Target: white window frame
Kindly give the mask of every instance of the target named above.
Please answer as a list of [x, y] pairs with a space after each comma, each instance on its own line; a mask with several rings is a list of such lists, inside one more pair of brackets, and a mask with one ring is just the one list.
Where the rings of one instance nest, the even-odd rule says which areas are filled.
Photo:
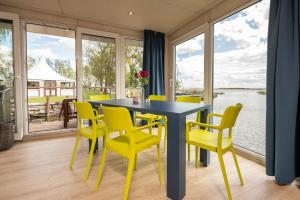
[[19, 17], [17, 14], [5, 12], [0, 11], [0, 18], [2, 19], [11, 20], [13, 23], [13, 57], [14, 65], [15, 93], [15, 111], [16, 119], [15, 117], [17, 127], [15, 135], [15, 140], [21, 140], [23, 137], [23, 115], [22, 111], [23, 106], [22, 95], [22, 85], [21, 66], [21, 62], [20, 41], [20, 28]]
[[122, 96], [121, 90], [122, 86], [122, 78], [121, 57], [122, 59], [121, 52], [121, 39], [119, 34], [108, 32], [101, 31], [90, 29], [78, 27], [76, 30], [75, 42], [76, 56], [77, 76], [77, 99], [82, 102], [83, 98], [82, 84], [83, 78], [83, 73], [82, 68], [83, 70], [82, 61], [82, 34], [87, 34], [95, 36], [112, 38], [115, 39], [116, 45], [116, 98], [121, 98]]
[[212, 61], [211, 57], [212, 49], [210, 35], [210, 27], [208, 23], [205, 24], [196, 28], [191, 31], [172, 41], [172, 55], [173, 53], [172, 60], [172, 67], [170, 81], [172, 82], [170, 83], [171, 89], [171, 96], [173, 101], [175, 98], [176, 93], [175, 89], [176, 77], [176, 46], [197, 36], [204, 33], [205, 38], [204, 39], [204, 102], [207, 103], [211, 103], [212, 101], [212, 64], [211, 66]]

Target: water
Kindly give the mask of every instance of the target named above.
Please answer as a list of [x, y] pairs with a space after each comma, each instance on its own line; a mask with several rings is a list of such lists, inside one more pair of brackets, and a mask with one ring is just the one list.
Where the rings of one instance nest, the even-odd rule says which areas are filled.
[[242, 103], [243, 107], [238, 118], [233, 131], [233, 141], [235, 144], [245, 148], [249, 150], [260, 154], [265, 155], [265, 130], [266, 108], [266, 95], [260, 94], [257, 92], [260, 90], [236, 89], [218, 89], [213, 92], [223, 92], [214, 98], [214, 107], [213, 112], [218, 113], [223, 113], [223, 112], [227, 106], [236, 104], [237, 103]]

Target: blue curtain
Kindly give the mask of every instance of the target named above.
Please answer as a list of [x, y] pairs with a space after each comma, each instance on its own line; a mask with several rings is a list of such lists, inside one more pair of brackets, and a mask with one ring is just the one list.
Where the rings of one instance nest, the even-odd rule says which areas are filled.
[[148, 71], [150, 76], [149, 79], [149, 83], [145, 88], [145, 97], [147, 97], [152, 94], [163, 95], [165, 94], [164, 74], [165, 40], [165, 35], [164, 33], [156, 32], [149, 30], [145, 30], [144, 33], [144, 42], [143, 65], [143, 70], [147, 70]]
[[292, 183], [296, 177], [300, 176], [300, 138], [299, 85], [299, 75], [300, 77], [299, 61], [300, 57], [299, 52], [299, 17], [299, 0], [271, 0], [269, 19], [268, 48], [267, 77], [267, 113], [266, 136], [266, 171], [267, 175], [274, 176], [277, 183], [282, 185]]

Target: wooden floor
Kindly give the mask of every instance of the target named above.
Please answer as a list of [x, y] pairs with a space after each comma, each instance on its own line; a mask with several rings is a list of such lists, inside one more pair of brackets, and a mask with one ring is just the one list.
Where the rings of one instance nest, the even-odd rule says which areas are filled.
[[[87, 151], [88, 147], [86, 139], [81, 141], [73, 170], [68, 169], [69, 161], [71, 157], [71, 153], [74, 143], [74, 137], [66, 137], [64, 138], [52, 139], [23, 142], [18, 143], [8, 151], [0, 152], [0, 200], [33, 199], [49, 199], [53, 200], [64, 199], [122, 199], [127, 165], [122, 163], [122, 159], [114, 153], [109, 153], [105, 168], [102, 182], [98, 191], [94, 192], [94, 187], [100, 159], [102, 152], [102, 146], [100, 152], [96, 154], [90, 176], [87, 184], [84, 183], [83, 178], [85, 168], [88, 154]], [[229, 153], [225, 157], [225, 162], [232, 191], [233, 199], [253, 200], [264, 199], [300, 199], [300, 191], [297, 186], [297, 183], [287, 186], [279, 186], [274, 183], [272, 177], [265, 176], [265, 168], [260, 165], [241, 157], [238, 157], [244, 179], [245, 185], [241, 188], [234, 166], [232, 158]], [[201, 167], [196, 169], [194, 166], [194, 155], [191, 162], [187, 164], [187, 176], [186, 195], [185, 199], [225, 199], [227, 197], [218, 161], [216, 156], [212, 153], [211, 164], [208, 168]], [[154, 148], [138, 156], [138, 170], [134, 172], [129, 197], [131, 199], [166, 199], [165, 187], [160, 187], [158, 176], [156, 162], [156, 149]], [[164, 168], [166, 165], [165, 156], [163, 156]]]

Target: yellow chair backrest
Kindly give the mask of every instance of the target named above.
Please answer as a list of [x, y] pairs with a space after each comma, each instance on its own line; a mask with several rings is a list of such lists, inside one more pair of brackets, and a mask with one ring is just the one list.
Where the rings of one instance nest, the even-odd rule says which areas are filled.
[[235, 124], [237, 118], [243, 106], [241, 106], [243, 105], [239, 103], [234, 106], [231, 106], [227, 107], [223, 114], [222, 119], [220, 125], [221, 129], [232, 129], [232, 128]]
[[195, 96], [179, 96], [176, 98], [176, 102], [180, 102], [195, 103], [201, 103], [201, 97]]
[[91, 119], [89, 120], [95, 119], [95, 115], [94, 110], [91, 105], [90, 103], [86, 102], [74, 102], [75, 107], [76, 107], [78, 119]]
[[167, 100], [165, 95], [149, 95], [148, 99], [151, 101], [153, 100], [154, 101], [166, 101]]
[[128, 134], [133, 129], [133, 125], [131, 117], [129, 112], [126, 108], [120, 107], [110, 107], [102, 106], [102, 108], [104, 116], [104, 120], [109, 130], [118, 131], [126, 131]]
[[91, 101], [97, 101], [110, 100], [110, 98], [111, 100], [110, 95], [102, 94], [98, 95], [91, 95], [90, 98]]

